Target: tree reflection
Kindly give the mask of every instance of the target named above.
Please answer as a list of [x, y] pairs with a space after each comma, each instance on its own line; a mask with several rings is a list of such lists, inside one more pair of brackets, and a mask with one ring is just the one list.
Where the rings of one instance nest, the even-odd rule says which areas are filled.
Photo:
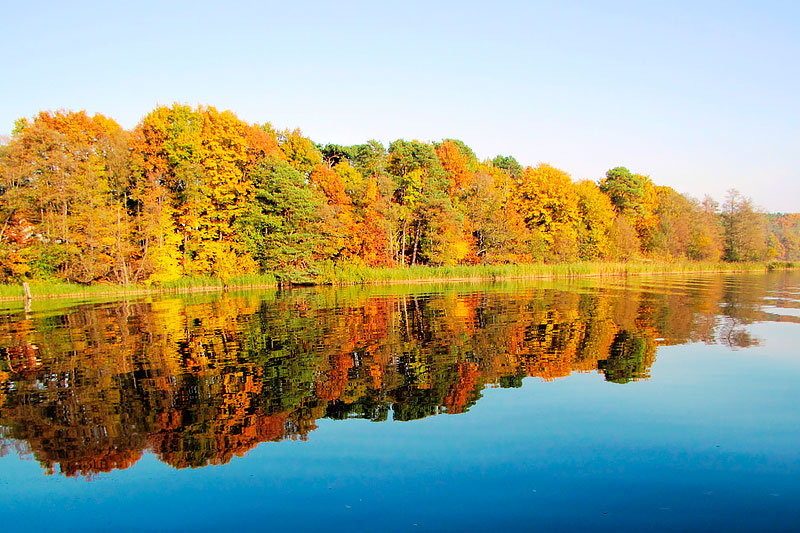
[[520, 387], [525, 376], [551, 380], [577, 372], [599, 372], [608, 382], [623, 383], [648, 378], [658, 346], [700, 341], [744, 349], [757, 343], [744, 326], [762, 320], [800, 321], [762, 311], [765, 296], [798, 284], [796, 273], [764, 276], [712, 276], [680, 281], [600, 285], [576, 291], [550, 289], [460, 291], [457, 287], [440, 294], [381, 294], [377, 290], [323, 289], [262, 294], [196, 296], [80, 306], [52, 312], [7, 314], [0, 319], [0, 416], [4, 448], [32, 454], [47, 472], [86, 477], [135, 464], [147, 450], [176, 469], [226, 463], [262, 442], [307, 438], [319, 418], [361, 418], [376, 421], [417, 419], [442, 413], [462, 414], [478, 401], [485, 386]]

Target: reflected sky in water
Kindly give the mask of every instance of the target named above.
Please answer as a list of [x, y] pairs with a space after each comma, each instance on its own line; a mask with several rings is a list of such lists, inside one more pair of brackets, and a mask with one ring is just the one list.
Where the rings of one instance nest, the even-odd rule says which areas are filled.
[[800, 519], [800, 316], [800, 272], [759, 274], [651, 277], [597, 281], [402, 286], [207, 294], [94, 303], [35, 302], [30, 310], [9, 307], [0, 318], [0, 423], [5, 457], [0, 458], [0, 490], [7, 523], [30, 531], [52, 526], [55, 515], [60, 529], [145, 529], [234, 528], [373, 531], [481, 531], [499, 529], [793, 530]]

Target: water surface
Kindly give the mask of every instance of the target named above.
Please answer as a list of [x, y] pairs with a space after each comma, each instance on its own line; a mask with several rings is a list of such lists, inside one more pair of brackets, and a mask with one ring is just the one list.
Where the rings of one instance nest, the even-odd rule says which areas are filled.
[[797, 530], [800, 513], [800, 272], [652, 277], [598, 281], [398, 286], [207, 294], [95, 303], [34, 302], [30, 310], [12, 307], [0, 312], [0, 423], [4, 456], [0, 460], [0, 503], [6, 523], [16, 529], [182, 530], [223, 528], [372, 531], [599, 530]]

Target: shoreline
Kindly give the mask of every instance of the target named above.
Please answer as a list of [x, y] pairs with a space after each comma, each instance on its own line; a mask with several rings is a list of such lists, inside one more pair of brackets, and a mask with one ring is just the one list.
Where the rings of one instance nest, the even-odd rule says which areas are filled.
[[[205, 278], [186, 281], [186, 285], [148, 288], [144, 287], [100, 284], [87, 286], [82, 290], [68, 291], [75, 285], [67, 283], [42, 282], [43, 287], [37, 287], [37, 282], [31, 282], [32, 299], [65, 299], [118, 296], [141, 296], [167, 294], [181, 294], [311, 286], [341, 286], [443, 283], [460, 283], [484, 281], [543, 280], [596, 278], [616, 278], [634, 276], [760, 272], [797, 269], [798, 265], [791, 263], [742, 263], [736, 264], [714, 263], [601, 263], [570, 263], [445, 267], [365, 268], [344, 270], [335, 268], [317, 277], [314, 281], [300, 283], [260, 282], [224, 283], [219, 280]], [[0, 302], [26, 300], [22, 284], [4, 286], [6, 292], [18, 292], [18, 295], [0, 294]], [[62, 290], [53, 291], [52, 286]], [[469, 270], [476, 271], [469, 275]]]

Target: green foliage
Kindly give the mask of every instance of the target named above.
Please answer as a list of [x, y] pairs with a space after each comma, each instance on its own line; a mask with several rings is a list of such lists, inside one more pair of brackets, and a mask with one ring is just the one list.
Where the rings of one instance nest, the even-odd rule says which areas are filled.
[[523, 169], [517, 160], [512, 156], [503, 156], [499, 155], [492, 159], [492, 164], [497, 168], [499, 168], [507, 172], [516, 180], [518, 180], [522, 177]]
[[289, 268], [305, 268], [310, 262], [313, 250], [320, 237], [314, 230], [314, 224], [318, 221], [319, 203], [312, 193], [303, 175], [284, 161], [273, 158], [261, 160], [248, 174], [255, 191], [254, 200], [238, 223], [238, 227], [247, 248], [263, 270], [285, 270]]
[[417, 141], [407, 141], [400, 139], [390, 143], [388, 154], [388, 162], [387, 169], [389, 173], [401, 179], [400, 186], [402, 189], [403, 185], [402, 180], [408, 175], [415, 171], [423, 171], [432, 172], [441, 171], [441, 166], [433, 146]]
[[641, 211], [645, 195], [645, 183], [643, 177], [632, 173], [626, 167], [616, 167], [606, 172], [606, 178], [600, 182], [600, 189], [607, 195], [618, 212], [623, 213], [632, 211], [637, 212]]
[[639, 335], [633, 332], [625, 331], [620, 331], [614, 338], [608, 358], [598, 362], [598, 369], [604, 373], [607, 381], [621, 384], [649, 377], [649, 369], [655, 358], [655, 344], [653, 340], [645, 335]]
[[320, 150], [325, 162], [332, 166], [334, 166], [342, 162], [347, 162], [352, 164], [356, 157], [357, 150], [357, 146], [344, 146], [336, 144], [327, 144]]
[[352, 164], [356, 168], [366, 177], [381, 175], [384, 171], [387, 163], [387, 152], [384, 146], [378, 141], [370, 139], [367, 143], [351, 147], [353, 156]]

